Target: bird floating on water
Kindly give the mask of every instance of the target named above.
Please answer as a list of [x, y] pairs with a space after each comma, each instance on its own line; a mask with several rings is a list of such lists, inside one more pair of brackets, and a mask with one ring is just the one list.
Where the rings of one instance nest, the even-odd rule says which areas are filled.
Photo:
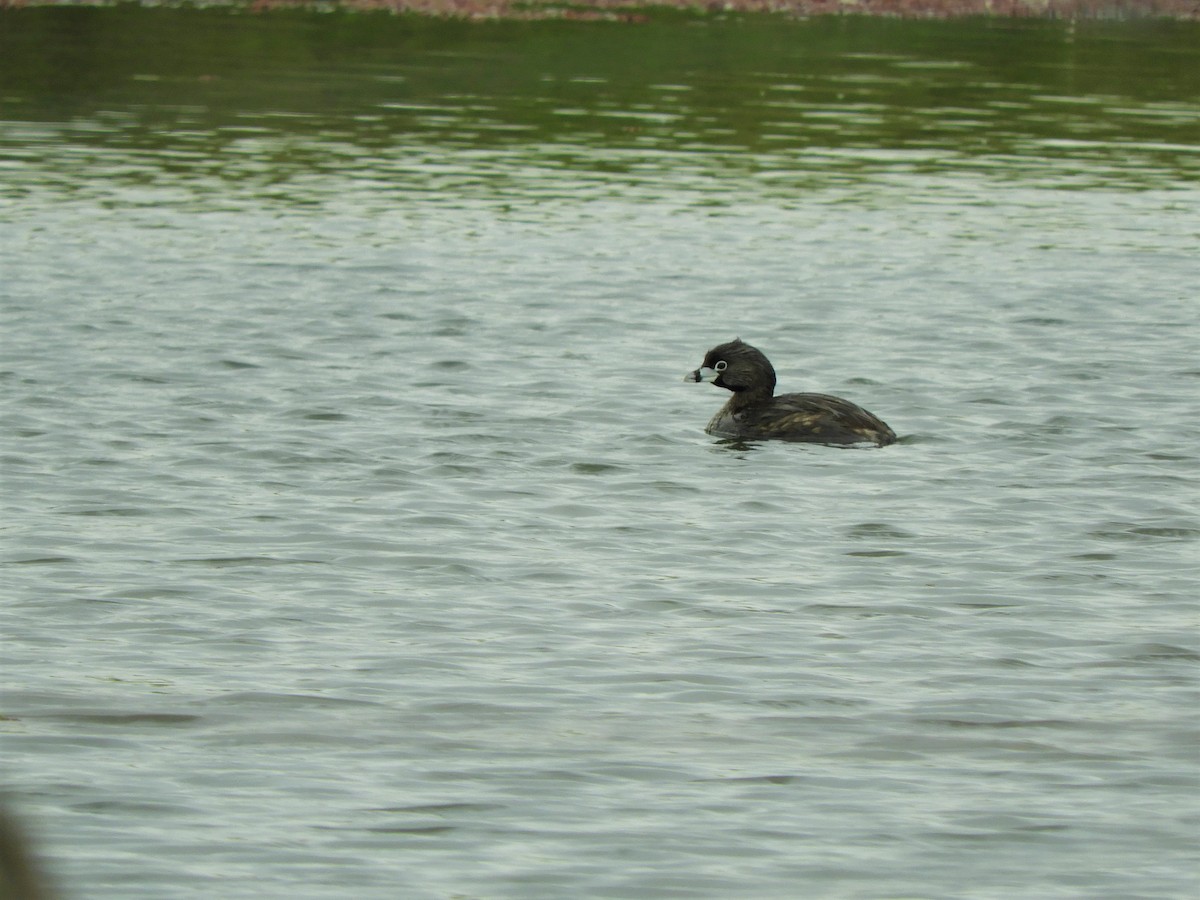
[[795, 393], [774, 395], [776, 376], [773, 366], [762, 352], [738, 339], [712, 348], [706, 355], [701, 366], [684, 377], [687, 382], [709, 382], [732, 392], [732, 396], [707, 425], [706, 432], [717, 436], [745, 440], [771, 439], [842, 446], [863, 445], [885, 446], [896, 441], [896, 435], [888, 425], [868, 411], [845, 399], [818, 393]]

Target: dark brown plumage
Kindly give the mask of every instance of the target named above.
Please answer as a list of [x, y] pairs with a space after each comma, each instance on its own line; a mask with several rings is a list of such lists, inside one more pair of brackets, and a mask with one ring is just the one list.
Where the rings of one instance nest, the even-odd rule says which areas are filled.
[[882, 420], [847, 400], [818, 393], [796, 393], [774, 396], [776, 376], [772, 365], [760, 351], [738, 339], [709, 350], [701, 367], [685, 376], [685, 381], [695, 382], [708, 381], [733, 393], [732, 397], [712, 419], [705, 430], [710, 434], [746, 440], [772, 439], [846, 446], [868, 444], [883, 446], [894, 442], [897, 436]]

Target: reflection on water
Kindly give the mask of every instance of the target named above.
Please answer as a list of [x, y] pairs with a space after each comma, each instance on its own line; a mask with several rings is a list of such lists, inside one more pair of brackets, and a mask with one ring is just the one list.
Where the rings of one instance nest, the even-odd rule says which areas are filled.
[[173, 202], [204, 207], [265, 200], [298, 205], [351, 197], [356, 203], [392, 205], [414, 195], [428, 199], [587, 197], [661, 191], [664, 182], [700, 202], [720, 202], [724, 179], [751, 180], [776, 197], [898, 174], [972, 172], [1064, 186], [1160, 186], [1200, 176], [1200, 150], [1193, 139], [1200, 121], [1200, 27], [1175, 23], [1127, 25], [1024, 22], [906, 23], [852, 18], [803, 22], [764, 20], [648, 25], [529, 23], [462, 24], [377, 16], [283, 14], [259, 17], [190, 10], [37, 9], [6, 12], [9, 27], [0, 34], [0, 72], [5, 88], [0, 158], [8, 198], [43, 188], [120, 203]]

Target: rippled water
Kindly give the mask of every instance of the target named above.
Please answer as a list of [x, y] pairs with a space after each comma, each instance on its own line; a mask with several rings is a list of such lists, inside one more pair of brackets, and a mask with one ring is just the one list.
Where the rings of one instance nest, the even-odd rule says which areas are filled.
[[[1196, 638], [1200, 179], [1194, 27], [735, 21], [614, 26], [428, 24], [374, 17], [120, 11], [7, 11], [0, 155], [4, 268], [4, 741], [10, 805], [30, 822], [67, 897], [1187, 897], [1197, 874]], [[902, 441], [879, 450], [720, 443], [702, 432], [722, 392], [680, 381], [709, 347], [738, 334], [772, 356], [783, 389], [841, 393], [886, 418]], [[68, 60], [46, 82], [46, 47]]]

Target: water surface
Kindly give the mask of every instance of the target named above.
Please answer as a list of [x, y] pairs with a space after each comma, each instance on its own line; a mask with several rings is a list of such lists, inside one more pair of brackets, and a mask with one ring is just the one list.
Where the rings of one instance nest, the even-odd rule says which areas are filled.
[[[33, 822], [53, 871], [70, 897], [1108, 897], [1187, 897], [1197, 874], [1196, 709], [1197, 449], [1200, 34], [1194, 26], [736, 20], [629, 25], [427, 23], [390, 17], [119, 9], [7, 10], [0, 19], [0, 218], [4, 247], [4, 742], [10, 805]], [[902, 441], [880, 451], [722, 443], [702, 433], [721, 392], [680, 381], [710, 347], [737, 334], [771, 355], [783, 389], [841, 393], [886, 418]]]

